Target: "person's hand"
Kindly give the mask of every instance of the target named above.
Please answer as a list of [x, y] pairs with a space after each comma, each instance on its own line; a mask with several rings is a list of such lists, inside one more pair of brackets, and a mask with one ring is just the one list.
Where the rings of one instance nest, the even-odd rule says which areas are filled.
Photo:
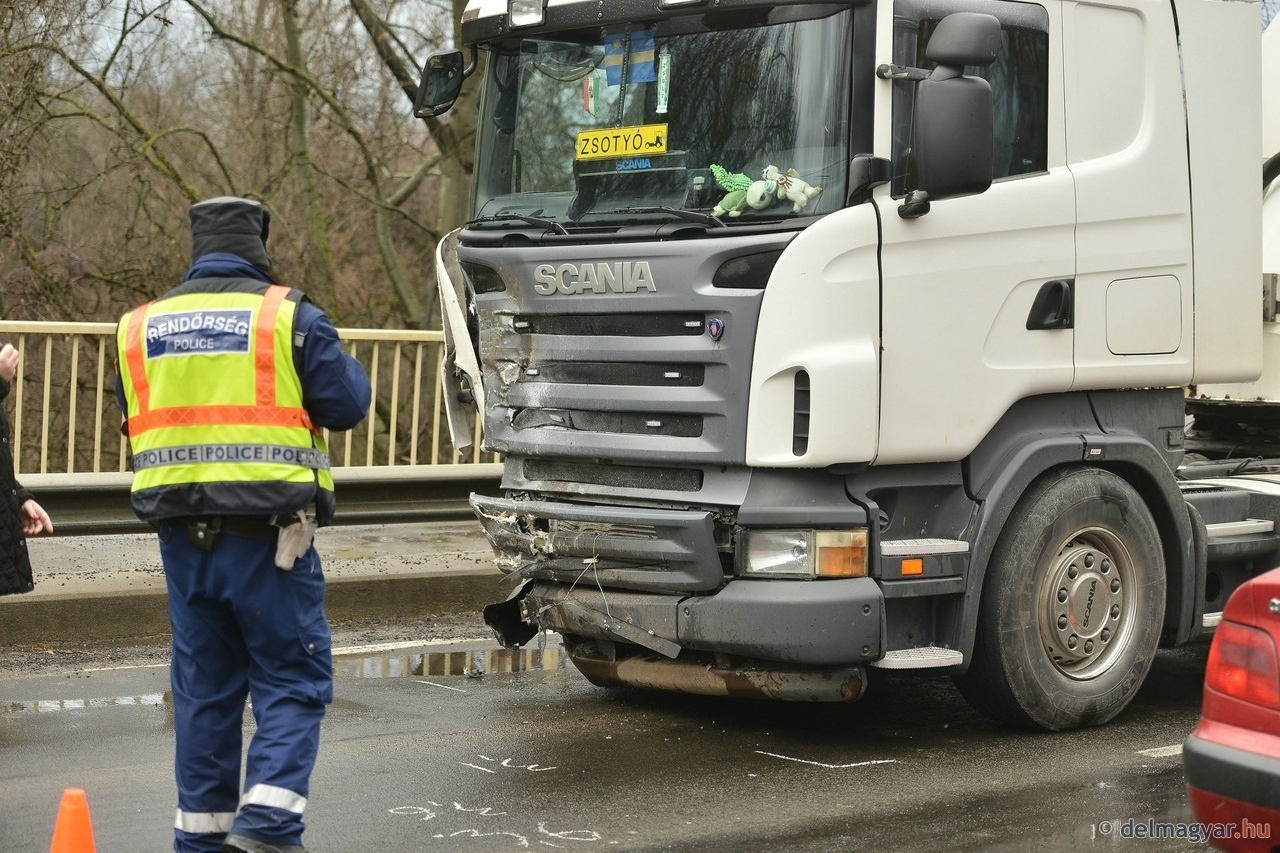
[[16, 375], [19, 358], [19, 352], [10, 344], [5, 344], [0, 349], [0, 378], [11, 383]]
[[42, 532], [53, 533], [53, 527], [50, 517], [44, 509], [33, 499], [29, 499], [21, 505], [22, 526], [24, 534], [28, 536], [36, 536]]

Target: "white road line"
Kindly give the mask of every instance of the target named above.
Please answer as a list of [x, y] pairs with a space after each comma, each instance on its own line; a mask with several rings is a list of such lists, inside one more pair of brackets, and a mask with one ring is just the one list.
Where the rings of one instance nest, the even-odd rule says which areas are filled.
[[1183, 744], [1169, 746], [1137, 751], [1136, 754], [1152, 758], [1158, 758], [1179, 755], [1183, 752]]
[[844, 764], [831, 764], [797, 758], [756, 750], [758, 754], [790, 761], [818, 766], [831, 769], [842, 769], [865, 766], [892, 763], [897, 763], [896, 759], [878, 760], [873, 760]]
[[468, 691], [461, 689], [433, 682], [420, 680], [415, 679], [416, 683], [437, 687], [458, 692], [466, 693]]

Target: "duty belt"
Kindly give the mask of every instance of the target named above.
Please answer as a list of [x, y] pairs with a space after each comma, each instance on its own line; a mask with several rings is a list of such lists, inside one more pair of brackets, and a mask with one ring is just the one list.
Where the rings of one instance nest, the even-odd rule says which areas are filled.
[[216, 547], [222, 533], [240, 537], [264, 541], [275, 542], [280, 529], [264, 516], [214, 515], [175, 518], [168, 520], [174, 524], [180, 524], [186, 528], [192, 545], [201, 551], [213, 551]]

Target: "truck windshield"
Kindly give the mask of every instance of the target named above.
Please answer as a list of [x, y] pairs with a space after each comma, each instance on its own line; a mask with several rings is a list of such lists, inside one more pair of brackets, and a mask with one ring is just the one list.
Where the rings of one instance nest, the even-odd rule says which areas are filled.
[[616, 227], [678, 220], [732, 224], [825, 214], [842, 206], [848, 170], [852, 18], [847, 8], [815, 19], [771, 21], [797, 14], [793, 6], [789, 12], [765, 12], [736, 25], [712, 15], [507, 40], [491, 47], [480, 116], [474, 227], [529, 228], [528, 217], [567, 229]]

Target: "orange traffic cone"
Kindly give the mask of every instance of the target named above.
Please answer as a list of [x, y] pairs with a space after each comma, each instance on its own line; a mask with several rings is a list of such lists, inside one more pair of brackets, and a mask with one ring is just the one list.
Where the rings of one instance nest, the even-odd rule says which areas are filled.
[[63, 793], [58, 813], [50, 849], [50, 853], [96, 853], [96, 849], [85, 790], [77, 788], [66, 788]]

